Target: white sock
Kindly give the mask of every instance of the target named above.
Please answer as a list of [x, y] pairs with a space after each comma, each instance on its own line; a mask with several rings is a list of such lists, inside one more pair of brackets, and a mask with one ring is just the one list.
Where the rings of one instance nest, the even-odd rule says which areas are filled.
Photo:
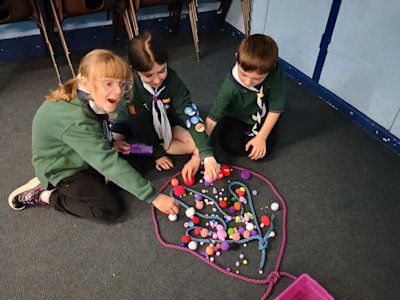
[[55, 190], [54, 189], [52, 190], [46, 190], [41, 193], [39, 199], [40, 197], [40, 200], [48, 204], [49, 204], [50, 197], [51, 193]]

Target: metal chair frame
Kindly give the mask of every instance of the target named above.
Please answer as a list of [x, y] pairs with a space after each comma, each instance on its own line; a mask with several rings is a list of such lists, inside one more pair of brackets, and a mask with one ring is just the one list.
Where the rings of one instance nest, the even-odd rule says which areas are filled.
[[7, 9], [9, 13], [7, 17], [3, 19], [0, 19], [0, 24], [6, 24], [20, 22], [29, 20], [33, 20], [37, 25], [44, 40], [47, 46], [54, 68], [56, 72], [59, 83], [62, 83], [61, 77], [57, 63], [55, 57], [52, 44], [50, 43], [49, 36], [47, 30], [47, 25], [44, 19], [43, 14], [39, 5], [36, 0], [21, 0], [17, 1], [13, 0], [4, 0], [3, 4]]
[[[131, 6], [130, 13], [134, 31], [136, 37], [139, 33], [139, 27], [137, 21], [136, 13], [141, 7], [148, 6], [162, 5], [174, 3], [179, 3], [188, 5], [189, 16], [194, 45], [197, 61], [200, 61], [199, 56], [200, 52], [199, 50], [198, 27], [197, 7], [198, 5], [197, 0], [135, 0], [134, 6]], [[180, 10], [179, 13], [180, 16]]]
[[118, 13], [123, 19], [129, 39], [133, 39], [134, 35], [128, 10], [133, 8], [132, 0], [99, 0], [100, 5], [96, 7], [88, 7], [85, 0], [48, 0], [50, 3], [52, 13], [61, 43], [70, 69], [73, 76], [76, 76], [72, 63], [67, 43], [65, 39], [61, 24], [66, 17], [71, 17], [106, 11], [112, 11]]

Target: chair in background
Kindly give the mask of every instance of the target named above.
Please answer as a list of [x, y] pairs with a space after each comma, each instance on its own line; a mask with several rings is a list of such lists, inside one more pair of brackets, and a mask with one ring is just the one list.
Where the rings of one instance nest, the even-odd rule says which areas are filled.
[[134, 35], [131, 22], [128, 11], [129, 7], [133, 7], [132, 0], [49, 0], [55, 24], [58, 30], [58, 34], [71, 72], [74, 77], [76, 76], [72, 64], [70, 57], [70, 53], [65, 39], [61, 24], [65, 18], [78, 16], [101, 12], [113, 12], [113, 25], [118, 24], [121, 17], [123, 19], [129, 39], [133, 39]]
[[137, 21], [136, 13], [140, 8], [144, 7], [160, 5], [164, 5], [168, 4], [170, 13], [170, 30], [175, 31], [180, 19], [182, 9], [184, 4], [188, 5], [189, 16], [193, 38], [194, 45], [197, 61], [199, 61], [199, 44], [197, 24], [197, 0], [134, 0], [134, 7], [130, 7], [130, 13], [133, 25], [135, 35], [139, 35], [139, 29]]
[[248, 36], [250, 35], [250, 11], [251, 7], [250, 0], [242, 0], [241, 2], [242, 6], [242, 10], [243, 16], [244, 25], [245, 35]]
[[26, 21], [31, 20], [35, 22], [39, 29], [44, 42], [47, 46], [54, 67], [59, 81], [61, 84], [61, 76], [56, 62], [52, 45], [49, 40], [47, 29], [48, 24], [46, 24], [44, 19], [43, 14], [38, 4], [35, 0], [21, 0], [17, 1], [13, 0], [4, 0], [0, 2], [0, 24], [6, 24]]
[[[241, 0], [242, 11], [243, 15], [244, 27], [245, 35], [248, 36], [250, 35], [250, 13], [251, 7], [250, 0]], [[221, 0], [220, 6], [218, 11], [221, 16], [222, 20], [225, 20], [227, 14], [231, 5], [232, 1], [233, 0]]]

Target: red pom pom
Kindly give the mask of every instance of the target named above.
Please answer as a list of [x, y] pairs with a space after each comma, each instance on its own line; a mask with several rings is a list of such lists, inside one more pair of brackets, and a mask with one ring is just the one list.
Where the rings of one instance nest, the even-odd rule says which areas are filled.
[[226, 176], [230, 176], [231, 172], [230, 167], [226, 165], [223, 165], [220, 170], [220, 174], [221, 172], [224, 176], [228, 177]]
[[245, 194], [245, 190], [240, 188], [236, 188], [238, 189], [235, 189], [235, 193], [240, 197], [240, 196], [244, 196]]
[[197, 235], [200, 235], [201, 231], [201, 228], [198, 227], [194, 229], [194, 233]]
[[228, 204], [227, 205], [227, 201], [220, 201], [219, 204], [221, 208], [226, 208]]
[[175, 196], [179, 197], [185, 194], [185, 190], [183, 186], [179, 185], [178, 185], [173, 188], [173, 192]]
[[268, 216], [264, 215], [262, 216], [261, 217], [261, 221], [264, 225], [265, 226], [267, 227], [270, 226], [270, 218]]
[[192, 219], [193, 224], [198, 225], [200, 222], [200, 218], [197, 216], [193, 216]]
[[194, 184], [195, 183], [195, 179], [193, 176], [190, 180], [188, 179], [184, 181], [184, 184], [188, 186], [190, 186]]
[[181, 240], [183, 243], [188, 244], [191, 240], [190, 236], [186, 235], [182, 236]]

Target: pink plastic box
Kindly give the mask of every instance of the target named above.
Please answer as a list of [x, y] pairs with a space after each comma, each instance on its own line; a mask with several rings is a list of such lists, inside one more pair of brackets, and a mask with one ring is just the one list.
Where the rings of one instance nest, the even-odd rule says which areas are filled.
[[285, 290], [277, 297], [276, 296], [275, 300], [332, 300], [334, 299], [318, 282], [313, 279], [308, 275], [304, 273], [299, 277]]

